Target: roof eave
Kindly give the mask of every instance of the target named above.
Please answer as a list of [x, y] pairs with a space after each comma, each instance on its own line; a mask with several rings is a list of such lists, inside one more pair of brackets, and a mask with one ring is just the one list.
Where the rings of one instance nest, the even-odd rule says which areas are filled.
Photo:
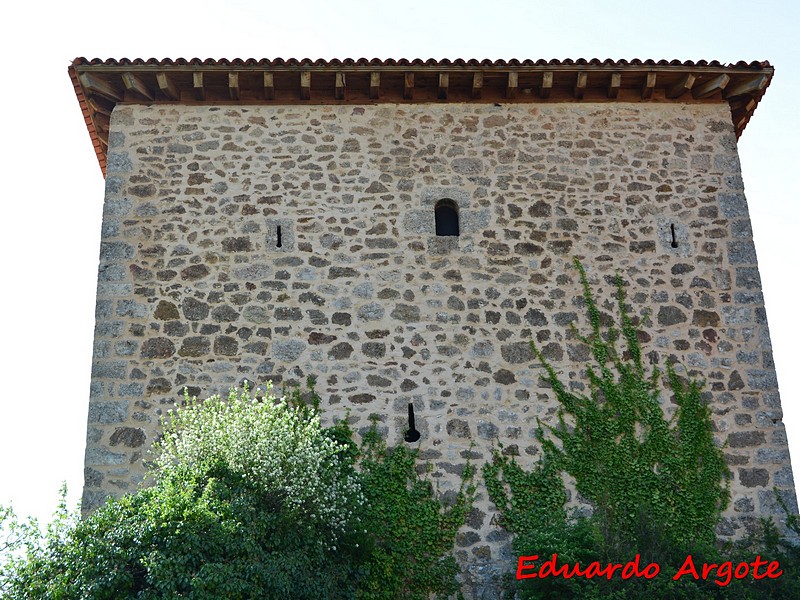
[[88, 60], [78, 57], [68, 69], [101, 169], [105, 173], [111, 110], [118, 104], [264, 104], [268, 105], [317, 104], [435, 103], [458, 102], [481, 103], [592, 102], [728, 102], [730, 109], [737, 140], [745, 128], [772, 79], [774, 68], [767, 62], [742, 62], [726, 65], [716, 62], [577, 60], [556, 61], [422, 60], [316, 60], [302, 59], [168, 60]]

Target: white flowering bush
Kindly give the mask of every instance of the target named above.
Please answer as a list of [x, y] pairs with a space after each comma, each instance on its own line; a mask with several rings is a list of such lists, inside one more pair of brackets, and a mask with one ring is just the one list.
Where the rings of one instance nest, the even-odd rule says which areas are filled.
[[241, 390], [232, 389], [226, 400], [216, 395], [202, 401], [187, 398], [187, 406], [169, 413], [165, 421], [163, 438], [155, 446], [154, 477], [167, 477], [175, 469], [192, 471], [197, 475], [212, 475], [219, 469], [241, 475], [250, 486], [263, 493], [265, 499], [275, 510], [294, 517], [298, 523], [319, 525], [315, 529], [330, 532], [330, 538], [326, 542], [333, 543], [347, 528], [364, 499], [350, 457], [350, 449], [321, 426], [319, 415], [315, 408], [306, 406], [292, 407], [282, 398], [276, 398], [269, 387], [264, 396], [256, 399], [246, 388]]
[[[414, 600], [451, 596], [458, 590], [458, 568], [451, 554], [455, 537], [470, 507], [474, 489], [468, 484], [452, 507], [446, 508], [434, 496], [431, 484], [417, 474], [416, 452], [404, 447], [389, 449], [373, 427], [359, 450], [345, 421], [323, 429], [317, 410], [319, 399], [310, 380], [307, 393], [295, 387], [286, 398], [276, 398], [269, 388], [263, 398], [254, 396], [246, 389], [203, 401], [187, 398], [186, 405], [168, 414], [152, 461], [147, 464], [148, 485], [118, 499], [111, 499], [84, 520], [64, 510], [43, 536], [35, 526], [22, 526], [10, 510], [0, 507], [0, 552], [14, 556], [0, 556], [0, 596], [5, 600], [141, 600], [161, 598], [193, 598], [197, 600], [276, 598], [299, 600], [383, 600], [387, 598]], [[464, 477], [471, 482], [472, 469]]]

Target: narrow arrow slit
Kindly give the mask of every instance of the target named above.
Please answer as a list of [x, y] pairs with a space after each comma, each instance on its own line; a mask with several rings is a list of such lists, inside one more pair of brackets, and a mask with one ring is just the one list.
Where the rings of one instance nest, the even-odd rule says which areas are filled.
[[404, 436], [405, 441], [411, 443], [415, 442], [419, 440], [421, 435], [415, 428], [415, 421], [413, 405], [412, 403], [408, 403], [408, 420], [409, 426]]

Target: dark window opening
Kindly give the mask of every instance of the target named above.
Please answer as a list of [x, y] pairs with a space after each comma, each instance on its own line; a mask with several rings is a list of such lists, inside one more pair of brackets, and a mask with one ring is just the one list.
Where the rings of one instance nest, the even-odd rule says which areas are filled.
[[276, 245], [277, 249], [282, 247], [282, 234], [281, 227], [282, 226], [278, 225], [276, 230], [277, 236]]
[[678, 243], [676, 239], [675, 231], [675, 227], [673, 223], [670, 226], [671, 230], [671, 234], [672, 238], [671, 245], [672, 248], [676, 248], [678, 247]]
[[435, 228], [437, 236], [460, 236], [459, 223], [457, 207], [453, 200], [445, 199], [438, 202], [435, 207]]
[[406, 442], [411, 443], [415, 442], [419, 440], [421, 436], [420, 432], [415, 428], [415, 421], [413, 405], [412, 403], [408, 403], [408, 430], [405, 432], [404, 439]]

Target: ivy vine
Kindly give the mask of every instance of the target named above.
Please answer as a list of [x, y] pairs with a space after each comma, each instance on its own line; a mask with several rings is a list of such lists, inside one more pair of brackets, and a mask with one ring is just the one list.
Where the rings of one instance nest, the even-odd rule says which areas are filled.
[[[496, 451], [491, 462], [482, 466], [488, 493], [500, 512], [501, 524], [516, 535], [517, 550], [534, 536], [539, 554], [548, 546], [558, 550], [565, 561], [587, 560], [580, 553], [589, 548], [642, 548], [657, 538], [672, 547], [693, 547], [714, 545], [716, 525], [729, 500], [729, 474], [722, 451], [715, 443], [709, 409], [702, 396], [702, 382], [679, 375], [676, 365], [668, 364], [665, 372], [645, 366], [636, 326], [626, 306], [622, 278], [616, 278], [619, 325], [602, 326], [599, 309], [582, 264], [576, 260], [590, 327], [590, 334], [574, 333], [588, 348], [594, 362], [586, 367], [587, 394], [578, 393], [564, 383], [535, 343], [531, 343], [534, 354], [545, 370], [543, 379], [552, 389], [559, 407], [555, 426], [539, 424], [536, 434], [543, 453], [530, 470], [523, 469], [515, 460]], [[575, 515], [566, 511], [568, 494], [564, 479], [571, 478], [580, 500], [592, 508], [592, 528], [582, 521], [577, 529]], [[671, 401], [675, 407], [671, 416], [664, 415], [663, 402]], [[584, 537], [578, 544], [574, 536]]]

